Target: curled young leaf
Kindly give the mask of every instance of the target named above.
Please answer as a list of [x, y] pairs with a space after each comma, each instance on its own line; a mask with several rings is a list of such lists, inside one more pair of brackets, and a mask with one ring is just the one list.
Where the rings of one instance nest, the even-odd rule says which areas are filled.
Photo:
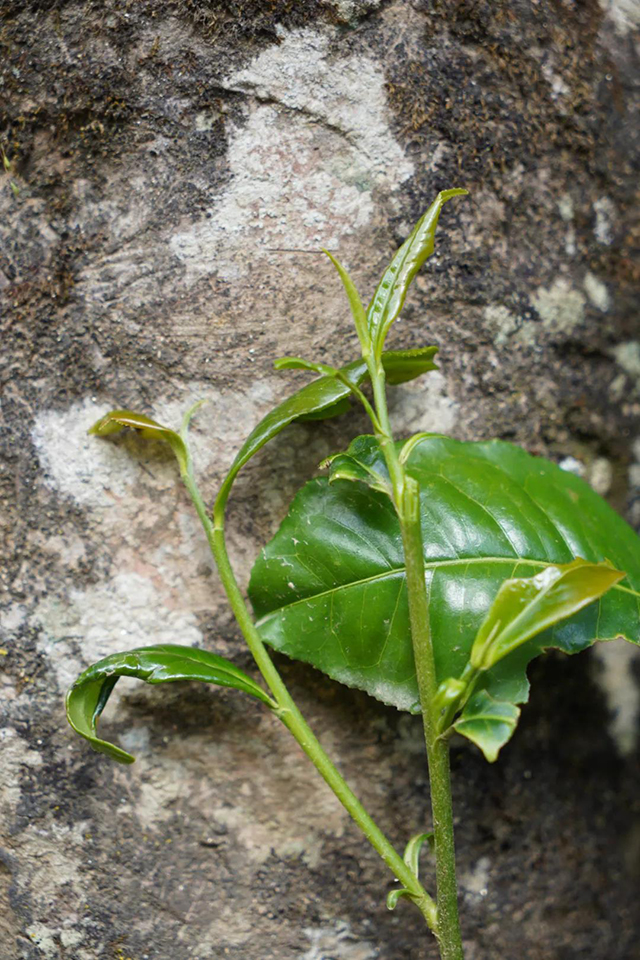
[[67, 718], [74, 730], [90, 742], [93, 748], [122, 763], [133, 763], [135, 758], [117, 746], [99, 738], [96, 732], [97, 722], [119, 678], [123, 676], [132, 677], [151, 684], [194, 680], [238, 689], [255, 697], [274, 709], [276, 704], [260, 686], [240, 669], [222, 657], [201, 649], [178, 645], [163, 644], [139, 648], [109, 656], [92, 665], [80, 675], [68, 692], [66, 700]]
[[[403, 856], [404, 861], [418, 880], [419, 876], [419, 860], [421, 849], [425, 842], [427, 842], [432, 853], [434, 850], [434, 836], [433, 832], [419, 833], [410, 839], [405, 848]], [[394, 910], [400, 898], [405, 897], [412, 899], [412, 894], [404, 886], [390, 891], [387, 896], [386, 905], [389, 910]]]
[[470, 660], [475, 670], [487, 670], [514, 650], [539, 633], [566, 619], [601, 597], [613, 586], [627, 575], [607, 563], [591, 563], [579, 558], [568, 564], [551, 565], [532, 577], [510, 579], [503, 582], [493, 603], [474, 640]]
[[452, 725], [456, 731], [477, 745], [490, 763], [495, 761], [501, 748], [507, 743], [516, 727], [520, 714], [519, 708], [512, 703], [495, 699], [485, 690], [480, 690], [470, 698], [457, 721]]
[[403, 350], [386, 351], [381, 355], [387, 383], [391, 385], [398, 385], [414, 379], [427, 372], [439, 369], [433, 359], [439, 348], [435, 346], [427, 346], [425, 347]]
[[388, 893], [386, 900], [386, 905], [388, 910], [393, 911], [396, 907], [400, 899], [403, 898], [413, 899], [411, 894], [405, 887], [398, 887]]
[[441, 211], [447, 201], [456, 196], [466, 195], [468, 191], [464, 189], [451, 189], [440, 192], [434, 201], [417, 223], [410, 235], [397, 251], [382, 277], [367, 311], [367, 321], [375, 358], [379, 358], [389, 329], [400, 313], [410, 285], [415, 276], [428, 257], [433, 253], [435, 233]]
[[403, 858], [406, 864], [412, 871], [419, 878], [419, 857], [424, 843], [427, 843], [432, 854], [434, 850], [434, 832], [423, 832], [412, 837], [408, 842], [404, 851]]
[[[326, 367], [327, 373], [314, 380], [283, 401], [262, 419], [247, 438], [235, 458], [220, 491], [218, 503], [224, 505], [237, 475], [244, 465], [266, 444], [292, 423], [331, 418], [343, 414], [349, 407], [352, 392], [348, 385], [336, 378], [333, 367]], [[405, 382], [435, 368], [432, 359], [438, 347], [425, 347], [417, 350], [397, 351], [387, 351], [382, 354], [382, 361], [389, 383], [394, 384]], [[340, 374], [357, 388], [368, 378], [367, 364], [362, 358], [338, 369]], [[285, 357], [275, 362], [279, 369], [298, 368], [320, 371], [322, 365], [296, 358]]]
[[[329, 468], [329, 482], [333, 483], [339, 480], [359, 481], [374, 489], [392, 497], [392, 489], [386, 464], [382, 454], [374, 461], [367, 455], [370, 441], [375, 439], [369, 436], [355, 438], [345, 453], [340, 453], [327, 459], [321, 466]], [[365, 454], [364, 458], [360, 458], [361, 449]], [[380, 449], [376, 443], [376, 449]]]
[[185, 443], [179, 434], [144, 415], [127, 410], [114, 410], [105, 415], [90, 428], [88, 434], [104, 437], [115, 434], [126, 428], [133, 428], [146, 438], [163, 441], [169, 444], [182, 470], [186, 470], [188, 462], [188, 454]]

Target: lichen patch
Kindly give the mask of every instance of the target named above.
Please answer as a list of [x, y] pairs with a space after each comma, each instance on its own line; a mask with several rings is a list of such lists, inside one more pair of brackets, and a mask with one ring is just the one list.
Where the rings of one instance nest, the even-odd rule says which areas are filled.
[[[247, 122], [230, 128], [228, 161], [231, 177], [229, 188], [212, 204], [206, 218], [171, 236], [170, 249], [186, 266], [190, 278], [214, 273], [224, 280], [236, 280], [246, 275], [252, 259], [261, 258], [272, 260], [280, 248], [316, 249], [321, 245], [336, 248], [343, 238], [366, 226], [374, 212], [372, 193], [377, 188], [389, 193], [412, 174], [414, 168], [390, 132], [382, 70], [364, 54], [331, 55], [331, 34], [309, 29], [282, 32], [282, 43], [260, 54], [251, 64], [226, 78], [224, 88], [250, 94]], [[245, 255], [251, 237], [251, 260]]]

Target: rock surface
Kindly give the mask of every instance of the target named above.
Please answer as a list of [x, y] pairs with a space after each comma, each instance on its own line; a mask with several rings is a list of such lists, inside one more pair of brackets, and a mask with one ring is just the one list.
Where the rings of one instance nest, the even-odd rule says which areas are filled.
[[[472, 197], [447, 205], [434, 256], [418, 280], [393, 341], [396, 345], [440, 344], [441, 372], [395, 391], [392, 414], [399, 431], [439, 429], [465, 439], [501, 436], [577, 469], [640, 527], [640, 332], [634, 300], [638, 279], [633, 199], [637, 183], [638, 0], [179, 0], [4, 1], [0, 101], [5, 170], [0, 185], [2, 532], [0, 939], [6, 960], [294, 960], [403, 960], [437, 953], [409, 906], [383, 909], [390, 878], [278, 723], [232, 692], [120, 684], [104, 726], [139, 758], [134, 768], [115, 767], [72, 736], [63, 718], [62, 694], [85, 664], [123, 647], [155, 641], [202, 644], [251, 669], [208, 557], [205, 543], [168, 455], [133, 438], [107, 444], [85, 436], [90, 423], [112, 406], [136, 408], [173, 424], [196, 398], [210, 398], [195, 424], [194, 443], [203, 486], [214, 492], [243, 436], [291, 386], [270, 364], [283, 352], [342, 362], [356, 348], [339, 283], [317, 247], [334, 249], [367, 293], [386, 260], [439, 189], [464, 184]], [[640, 814], [637, 733], [637, 658], [621, 662], [612, 646], [603, 655], [535, 664], [533, 698], [516, 737], [493, 768], [462, 745], [453, 751], [462, 911], [468, 960], [632, 960], [639, 957]], [[282, 662], [282, 670], [324, 743], [398, 846], [429, 822], [419, 723], [321, 678], [302, 666]], [[238, 483], [229, 523], [232, 552], [242, 577], [302, 480], [365, 423], [357, 420], [293, 429], [252, 463]]]

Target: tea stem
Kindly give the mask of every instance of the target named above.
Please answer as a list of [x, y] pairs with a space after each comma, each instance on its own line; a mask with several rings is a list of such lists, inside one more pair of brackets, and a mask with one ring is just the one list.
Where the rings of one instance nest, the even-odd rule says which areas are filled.
[[442, 960], [464, 960], [458, 911], [453, 819], [448, 742], [439, 737], [438, 714], [436, 703], [437, 681], [435, 660], [431, 635], [418, 484], [406, 471], [404, 463], [400, 462], [393, 440], [387, 409], [383, 370], [370, 362], [369, 366], [378, 421], [384, 430], [379, 439], [393, 486], [395, 503], [402, 533], [411, 631], [423, 722], [428, 765], [435, 849], [438, 923], [436, 932]]
[[428, 602], [425, 577], [424, 557], [420, 518], [418, 484], [410, 477], [406, 477], [401, 522], [405, 560], [411, 629], [428, 761], [435, 851], [438, 922], [437, 934], [442, 960], [463, 960], [463, 953], [458, 913], [453, 820], [448, 742], [439, 737], [437, 712], [434, 706], [437, 683], [434, 654], [430, 632]]

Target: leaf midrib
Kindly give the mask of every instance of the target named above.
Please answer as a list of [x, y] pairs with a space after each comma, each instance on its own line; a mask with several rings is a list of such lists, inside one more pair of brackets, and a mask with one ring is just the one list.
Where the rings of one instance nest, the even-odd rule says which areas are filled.
[[[255, 622], [258, 627], [287, 610], [303, 604], [329, 596], [341, 590], [374, 582], [406, 572], [405, 564], [362, 579], [350, 581], [280, 606], [261, 617]], [[542, 561], [521, 557], [479, 557], [475, 558], [459, 558], [447, 560], [425, 561], [425, 570], [436, 569], [464, 564], [464, 566], [486, 564], [493, 564], [526, 565], [544, 568], [556, 565], [556, 561]], [[640, 599], [640, 592], [616, 583], [611, 589], [626, 593]]]

